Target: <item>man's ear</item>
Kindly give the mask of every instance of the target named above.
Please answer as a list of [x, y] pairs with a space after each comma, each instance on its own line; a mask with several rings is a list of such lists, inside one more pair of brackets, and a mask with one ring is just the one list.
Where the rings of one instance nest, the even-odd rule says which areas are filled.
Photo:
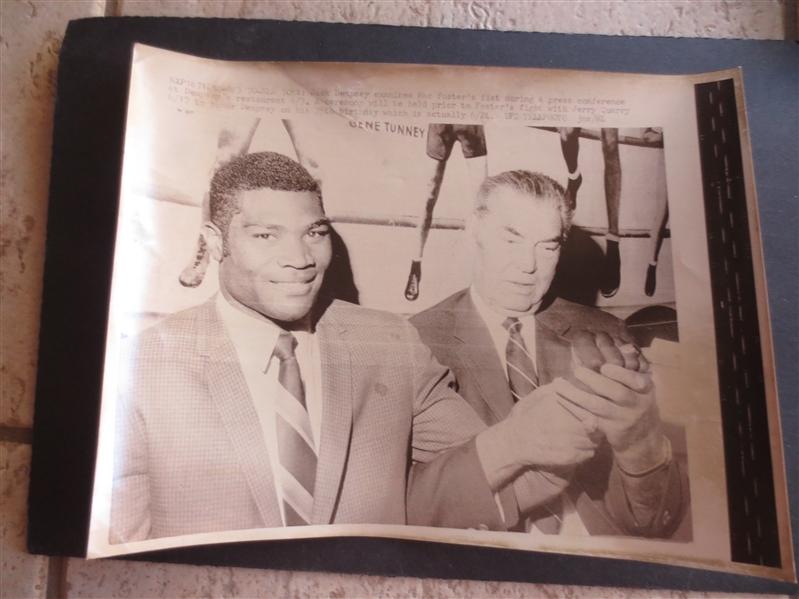
[[207, 245], [212, 257], [217, 261], [221, 262], [224, 255], [224, 241], [222, 232], [214, 223], [207, 221], [204, 226], [204, 234]]

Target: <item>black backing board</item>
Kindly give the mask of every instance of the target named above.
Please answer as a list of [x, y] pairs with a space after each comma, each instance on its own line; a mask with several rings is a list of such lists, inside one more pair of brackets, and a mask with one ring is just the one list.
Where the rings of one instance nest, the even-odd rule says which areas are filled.
[[[795, 547], [799, 538], [799, 312], [799, 217], [797, 212], [799, 148], [799, 46], [793, 42], [587, 36], [243, 20], [155, 18], [101, 18], [71, 22], [61, 50], [56, 106], [29, 508], [29, 550], [35, 554], [85, 556], [96, 445], [104, 349], [124, 133], [126, 98], [132, 46], [136, 42], [201, 56], [228, 60], [343, 61], [515, 66], [658, 73], [694, 73], [743, 66], [768, 280]], [[532, 582], [750, 592], [797, 593], [797, 585], [733, 575], [634, 562], [383, 539], [342, 539], [249, 543], [177, 549], [129, 558], [156, 561], [414, 576], [528, 581]]]

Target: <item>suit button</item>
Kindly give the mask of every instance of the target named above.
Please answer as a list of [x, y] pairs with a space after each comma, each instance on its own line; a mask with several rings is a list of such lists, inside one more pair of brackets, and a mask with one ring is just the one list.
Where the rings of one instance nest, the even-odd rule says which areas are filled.
[[478, 527], [478, 530], [484, 531], [488, 531], [489, 530], [488, 526], [484, 524], [480, 524]]
[[664, 525], [666, 525], [670, 522], [671, 518], [671, 514], [668, 510], [664, 511], [664, 512], [662, 520]]

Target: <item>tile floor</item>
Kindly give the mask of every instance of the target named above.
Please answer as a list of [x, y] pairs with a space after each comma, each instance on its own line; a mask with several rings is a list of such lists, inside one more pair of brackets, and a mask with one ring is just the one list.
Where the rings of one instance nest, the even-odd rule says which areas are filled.
[[765, 39], [797, 39], [797, 0], [681, 1], [640, 2], [625, 0], [602, 2], [523, 1], [389, 0], [374, 2], [361, 0], [317, 1], [192, 0], [184, 2], [165, 0], [3, 0], [0, 5], [2, 69], [2, 137], [0, 263], [2, 267], [1, 304], [2, 399], [0, 403], [0, 496], [3, 500], [0, 527], [1, 597], [500, 597], [705, 597], [709, 594], [448, 580], [436, 580], [147, 564], [118, 561], [101, 562], [34, 556], [25, 553], [26, 506], [45, 230], [51, 130], [58, 52], [68, 20], [96, 16], [158, 15], [257, 18], [528, 31]]

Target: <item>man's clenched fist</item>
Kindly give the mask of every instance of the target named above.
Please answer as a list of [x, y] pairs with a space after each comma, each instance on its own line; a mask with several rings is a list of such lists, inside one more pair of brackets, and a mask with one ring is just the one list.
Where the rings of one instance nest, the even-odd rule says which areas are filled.
[[604, 333], [580, 332], [574, 334], [572, 345], [573, 379], [555, 381], [556, 389], [563, 399], [563, 405], [582, 423], [594, 441], [603, 434], [613, 449], [616, 461], [625, 472], [636, 474], [644, 472], [664, 462], [668, 455], [668, 445], [663, 436], [649, 363], [637, 347]]

